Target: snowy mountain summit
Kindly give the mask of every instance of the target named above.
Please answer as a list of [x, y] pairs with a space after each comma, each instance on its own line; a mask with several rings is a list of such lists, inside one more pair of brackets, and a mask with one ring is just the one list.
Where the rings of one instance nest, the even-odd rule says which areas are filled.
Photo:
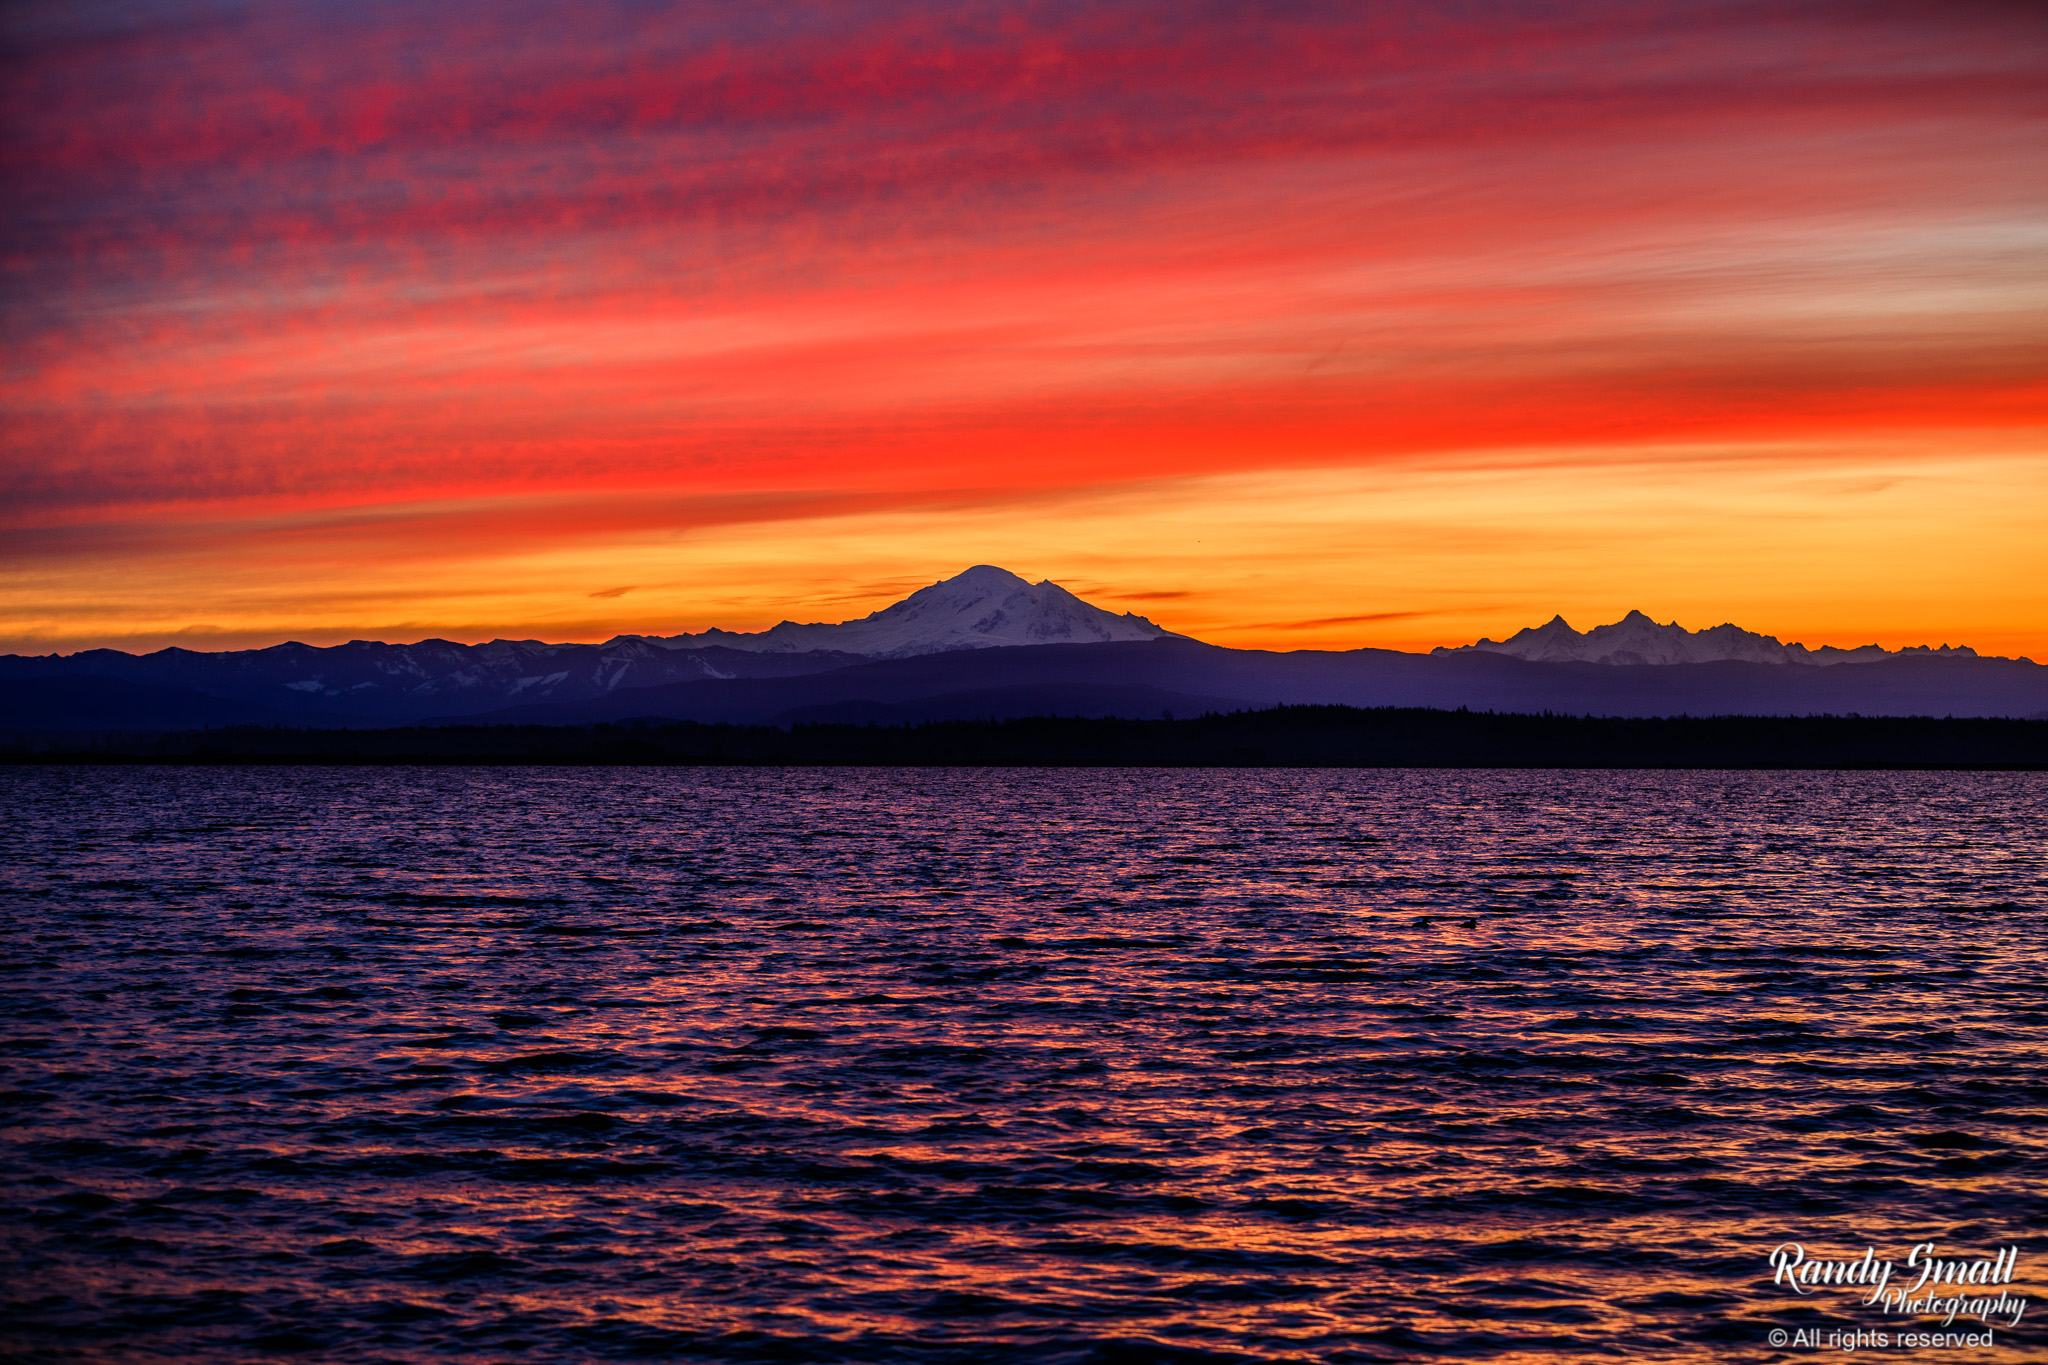
[[783, 622], [762, 633], [737, 633], [715, 628], [699, 633], [641, 639], [672, 649], [700, 649], [712, 645], [756, 653], [797, 653], [827, 649], [885, 660], [969, 649], [1027, 645], [1103, 643], [1163, 639], [1174, 634], [1131, 612], [1119, 615], [1085, 602], [1049, 580], [1034, 584], [997, 566], [979, 565], [915, 592], [905, 599], [861, 619], [836, 624]]
[[[1640, 611], [1631, 611], [1620, 621], [1578, 633], [1559, 615], [1541, 627], [1525, 628], [1502, 642], [1483, 639], [1469, 646], [1433, 649], [1435, 655], [1471, 652], [1501, 653], [1536, 662], [1580, 662], [1619, 665], [1666, 665], [1731, 661], [1817, 665], [1878, 661], [1895, 655], [1875, 644], [1848, 649], [1829, 646], [1813, 649], [1725, 624], [1693, 633], [1674, 623], [1660, 624]], [[1970, 647], [1942, 645], [1939, 649], [1921, 646], [1899, 650], [1898, 654], [1949, 657], [1977, 657]]]

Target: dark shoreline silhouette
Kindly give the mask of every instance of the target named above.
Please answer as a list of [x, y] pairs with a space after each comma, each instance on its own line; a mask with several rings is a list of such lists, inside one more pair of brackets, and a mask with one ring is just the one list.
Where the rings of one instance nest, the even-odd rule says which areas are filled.
[[938, 721], [909, 725], [805, 724], [781, 727], [654, 720], [567, 726], [465, 725], [359, 730], [245, 726], [181, 732], [18, 732], [0, 735], [0, 764], [167, 764], [973, 766], [1913, 769], [2048, 769], [2048, 720], [1860, 716], [1628, 718], [1336, 706], [1284, 706], [1180, 719], [1038, 718]]
[[2035, 717], [2048, 714], [2048, 667], [2025, 660], [1913, 654], [1820, 666], [1734, 660], [1664, 664], [1541, 662], [1486, 651], [1417, 656], [1384, 650], [1269, 652], [1161, 638], [1153, 641], [1005, 646], [877, 660], [834, 651], [759, 655], [720, 647], [677, 651], [636, 641], [602, 647], [506, 642], [471, 647], [438, 640], [405, 647], [366, 642], [320, 650], [298, 645], [218, 654], [171, 650], [139, 657], [106, 650], [63, 658], [0, 657], [0, 732], [132, 733], [266, 725], [342, 730], [460, 725], [574, 727], [662, 720], [743, 726], [902, 725], [1060, 716], [1145, 719], [1317, 705], [1614, 717], [1753, 716]]

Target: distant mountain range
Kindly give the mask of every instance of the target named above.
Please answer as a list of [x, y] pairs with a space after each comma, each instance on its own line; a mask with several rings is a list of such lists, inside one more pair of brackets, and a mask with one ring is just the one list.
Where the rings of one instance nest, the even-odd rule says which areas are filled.
[[1829, 646], [1813, 649], [1727, 624], [1692, 633], [1674, 623], [1661, 624], [1633, 609], [1621, 621], [1592, 628], [1583, 634], [1573, 629], [1560, 614], [1541, 627], [1525, 628], [1501, 643], [1484, 638], [1473, 645], [1432, 650], [1435, 655], [1480, 651], [1504, 654], [1536, 662], [1576, 662], [1630, 666], [1694, 664], [1727, 661], [1783, 664], [1826, 665], [1842, 663], [1868, 663], [1901, 656], [1979, 657], [1969, 647], [1910, 647], [1895, 654], [1874, 644], [1848, 649]]
[[239, 724], [374, 727], [447, 721], [565, 724], [644, 718], [786, 724], [813, 721], [907, 722], [1040, 715], [1152, 717], [1307, 703], [1627, 716], [1681, 715], [2048, 715], [2048, 668], [2026, 660], [1982, 658], [1967, 649], [1808, 649], [1726, 625], [1694, 633], [1635, 614], [1580, 634], [1559, 618], [1508, 638], [1424, 655], [1385, 650], [1271, 652], [1220, 648], [1175, 634], [1141, 617], [1102, 610], [1049, 582], [1034, 584], [993, 566], [977, 566], [862, 619], [833, 625], [785, 622], [766, 632], [617, 637], [598, 646], [530, 641], [304, 644], [214, 654], [172, 648], [141, 656], [101, 649], [65, 656], [0, 656], [0, 730], [178, 730]]

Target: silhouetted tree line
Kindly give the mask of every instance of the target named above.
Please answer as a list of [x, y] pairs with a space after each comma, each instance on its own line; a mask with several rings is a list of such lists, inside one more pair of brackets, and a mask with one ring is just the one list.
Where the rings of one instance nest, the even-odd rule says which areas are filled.
[[1956, 768], [2037, 769], [2048, 767], [2048, 721], [1974, 718], [1792, 717], [1619, 718], [1332, 706], [1291, 706], [1183, 719], [1034, 718], [889, 726], [805, 724], [784, 728], [654, 720], [579, 726], [445, 726], [371, 730], [309, 730], [260, 726], [160, 734], [22, 735], [0, 738], [0, 762], [25, 763], [817, 765], [1673, 768]]

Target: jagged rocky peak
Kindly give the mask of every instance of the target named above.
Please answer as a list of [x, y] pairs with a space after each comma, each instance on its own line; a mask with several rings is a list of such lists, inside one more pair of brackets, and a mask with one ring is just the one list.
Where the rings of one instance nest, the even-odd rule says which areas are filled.
[[666, 637], [642, 637], [670, 649], [692, 649], [715, 645], [753, 652], [797, 653], [815, 650], [832, 650], [878, 658], [898, 658], [968, 649], [1027, 645], [1104, 643], [1160, 639], [1173, 634], [1144, 618], [1131, 613], [1117, 614], [1088, 603], [1047, 579], [1036, 584], [995, 565], [978, 565], [915, 592], [903, 600], [863, 618], [834, 624], [785, 621], [762, 633], [738, 633], [718, 629]]
[[[1875, 644], [1849, 649], [1827, 646], [1812, 650], [1800, 643], [1789, 644], [1727, 623], [1697, 632], [1686, 630], [1675, 622], [1663, 625], [1640, 611], [1631, 610], [1619, 621], [1578, 632], [1560, 614], [1540, 627], [1525, 628], [1504, 641], [1483, 639], [1471, 645], [1433, 650], [1438, 655], [1472, 652], [1502, 653], [1537, 662], [1577, 662], [1616, 665], [1667, 665], [1730, 661], [1816, 665], [1875, 661], [1892, 655]], [[1972, 648], [1943, 646], [1935, 650], [1921, 645], [1898, 653], [1975, 658]]]

